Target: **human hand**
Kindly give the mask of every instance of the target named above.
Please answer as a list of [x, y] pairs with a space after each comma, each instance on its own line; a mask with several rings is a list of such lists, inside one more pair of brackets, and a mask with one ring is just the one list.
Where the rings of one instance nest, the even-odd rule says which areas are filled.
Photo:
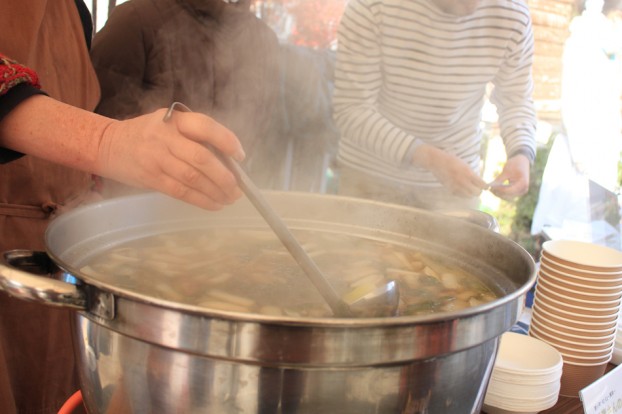
[[507, 160], [505, 165], [500, 175], [496, 177], [494, 181], [490, 183], [490, 190], [495, 196], [509, 201], [518, 196], [521, 196], [527, 193], [529, 188], [530, 162], [526, 156], [519, 154]]
[[427, 169], [432, 172], [439, 181], [446, 188], [454, 195], [466, 198], [478, 196], [487, 185], [467, 164], [459, 158], [440, 149], [428, 144], [422, 144], [415, 152], [413, 159], [413, 164]]
[[149, 188], [209, 210], [217, 210], [241, 197], [242, 193], [233, 174], [223, 163], [218, 156], [207, 149], [203, 144], [208, 143], [227, 155], [241, 162], [245, 156], [241, 144], [232, 132], [211, 118], [203, 114], [186, 112], [174, 112], [169, 122], [162, 122], [167, 110], [163, 109], [149, 114], [126, 120], [113, 122], [105, 130], [100, 142], [98, 156], [99, 174], [136, 187]]

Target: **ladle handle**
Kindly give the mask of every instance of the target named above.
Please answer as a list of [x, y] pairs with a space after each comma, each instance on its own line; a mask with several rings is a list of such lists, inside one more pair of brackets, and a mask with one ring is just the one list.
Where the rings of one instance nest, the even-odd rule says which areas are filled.
[[[241, 188], [249, 200], [269, 225], [323, 297], [336, 316], [345, 317], [351, 317], [352, 313], [349, 307], [333, 289], [313, 260], [307, 254], [282, 220], [275, 212], [237, 161], [230, 157], [225, 155], [213, 146], [206, 144], [226, 165], [236, 177]], [[164, 117], [164, 122], [168, 121], [176, 108], [188, 112], [192, 112], [184, 103], [174, 102], [169, 108]]]
[[241, 188], [247, 197], [269, 225], [302, 269], [307, 275], [331, 308], [336, 316], [352, 316], [349, 306], [342, 300], [325, 278], [323, 274], [316, 264], [308, 255], [304, 250], [283, 221], [280, 216], [276, 214], [272, 208], [267, 202], [259, 190], [241, 167], [238, 162], [230, 157], [222, 156], [223, 160], [236, 177]]

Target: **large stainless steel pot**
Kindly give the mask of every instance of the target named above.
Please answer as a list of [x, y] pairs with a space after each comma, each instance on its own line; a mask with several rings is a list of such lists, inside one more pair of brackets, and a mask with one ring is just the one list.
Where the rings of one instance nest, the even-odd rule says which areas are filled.
[[[530, 255], [515, 243], [492, 231], [452, 217], [394, 205], [328, 195], [273, 192], [265, 195], [291, 228], [331, 229], [403, 243], [450, 256], [477, 272], [504, 292], [495, 302], [462, 311], [431, 316], [357, 319], [300, 319], [218, 311], [159, 300], [102, 283], [78, 271], [81, 261], [98, 250], [130, 239], [164, 231], [214, 225], [261, 225], [262, 220], [249, 203], [242, 201], [220, 212], [206, 212], [155, 193], [114, 199], [76, 209], [52, 221], [46, 233], [47, 253], [16, 251], [5, 253], [0, 270], [0, 287], [18, 297], [58, 306], [78, 308], [75, 319], [76, 357], [80, 362], [82, 391], [89, 413], [208, 413], [219, 414], [248, 413], [378, 414], [407, 413], [474, 413], [480, 410], [501, 335], [517, 321], [525, 294], [535, 281], [534, 263]], [[42, 277], [30, 269], [45, 262], [48, 257], [61, 269], [56, 274], [66, 282]]]

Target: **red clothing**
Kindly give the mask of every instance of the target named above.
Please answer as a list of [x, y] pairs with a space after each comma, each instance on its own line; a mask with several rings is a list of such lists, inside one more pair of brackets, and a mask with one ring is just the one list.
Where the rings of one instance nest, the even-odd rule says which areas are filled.
[[5, 56], [0, 53], [0, 95], [3, 95], [15, 86], [21, 83], [26, 83], [38, 88], [40, 88], [38, 76], [35, 71], [16, 62]]

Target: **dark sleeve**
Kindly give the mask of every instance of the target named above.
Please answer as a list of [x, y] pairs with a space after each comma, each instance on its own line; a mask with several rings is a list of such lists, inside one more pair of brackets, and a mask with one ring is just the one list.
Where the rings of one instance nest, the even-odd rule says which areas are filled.
[[87, 47], [90, 51], [93, 34], [93, 22], [91, 14], [88, 8], [83, 0], [74, 0], [79, 13], [84, 32]]
[[[0, 122], [19, 104], [30, 97], [39, 94], [46, 94], [38, 88], [40, 88], [37, 74], [33, 70], [18, 63], [1, 54], [0, 55]], [[16, 159], [24, 155], [9, 149], [0, 148], [0, 163], [6, 163]]]

